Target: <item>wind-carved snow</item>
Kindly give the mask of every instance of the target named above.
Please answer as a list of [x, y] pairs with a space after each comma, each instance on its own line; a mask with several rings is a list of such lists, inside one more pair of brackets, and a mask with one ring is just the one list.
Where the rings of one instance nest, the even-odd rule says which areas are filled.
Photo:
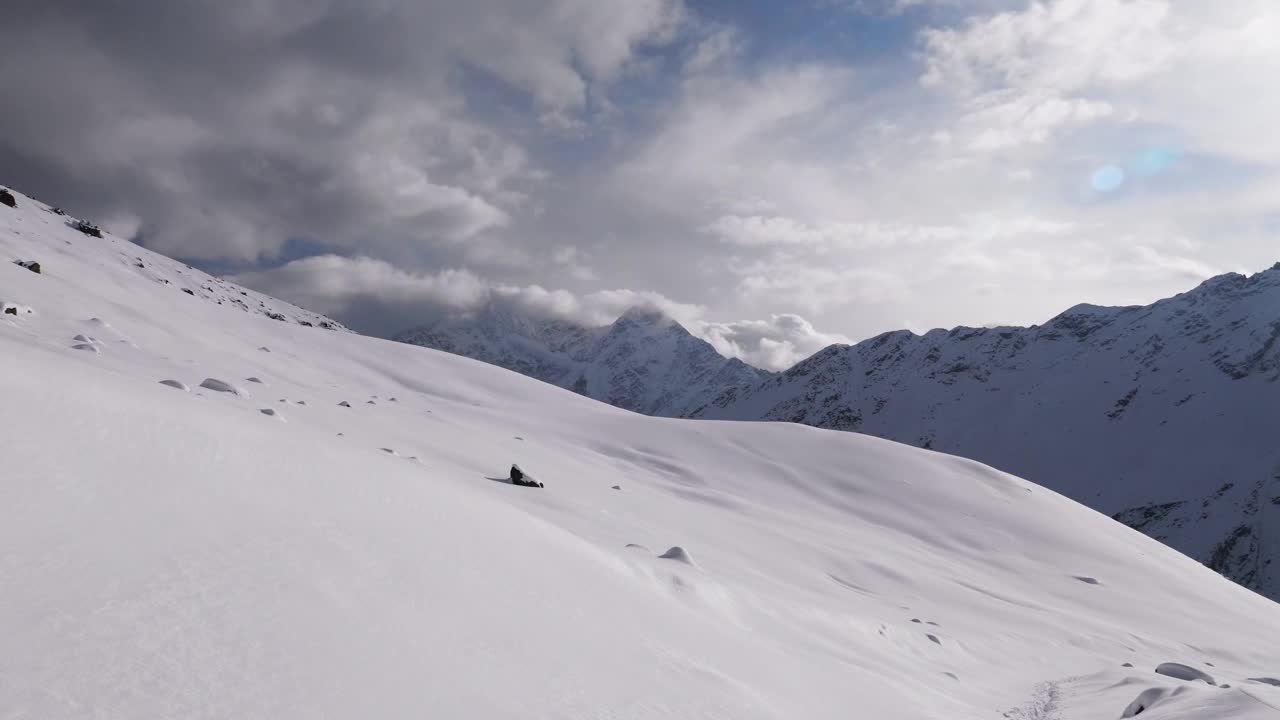
[[[174, 302], [174, 291], [116, 260], [121, 247], [44, 221], [43, 206], [20, 196], [18, 211], [0, 207], [0, 284], [40, 312], [0, 324], [0, 578], [0, 706], [6, 716], [40, 718], [515, 718], [730, 719], [1114, 718], [1141, 696], [1155, 703], [1138, 717], [1263, 719], [1280, 703], [1280, 608], [1184, 556], [1049, 490], [972, 461], [854, 434], [772, 423], [710, 423], [643, 417], [453, 354], [268, 319], [199, 300]], [[156, 385], [248, 377], [270, 379], [271, 398], [307, 399], [285, 423], [261, 414], [262, 405], [210, 390], [188, 393]], [[92, 358], [67, 346], [91, 316], [134, 344], [121, 349], [103, 328], [88, 332], [112, 349]], [[483, 479], [516, 462], [547, 485], [532, 491]], [[1161, 663], [1177, 663], [1209, 673], [1220, 686], [1158, 674]], [[696, 555], [697, 567], [654, 555], [673, 545]], [[40, 259], [40, 276], [2, 261], [10, 255]], [[129, 249], [149, 265], [167, 262], [141, 248]], [[1141, 394], [1118, 423], [1141, 416]], [[373, 395], [398, 401], [365, 405]]]

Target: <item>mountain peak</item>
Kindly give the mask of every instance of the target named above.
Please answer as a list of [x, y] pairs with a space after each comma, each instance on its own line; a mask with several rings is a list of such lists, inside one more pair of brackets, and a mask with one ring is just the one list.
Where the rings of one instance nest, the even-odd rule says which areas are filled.
[[651, 306], [636, 305], [629, 308], [621, 314], [614, 324], [631, 325], [642, 325], [664, 326], [678, 323], [668, 315], [660, 310]]

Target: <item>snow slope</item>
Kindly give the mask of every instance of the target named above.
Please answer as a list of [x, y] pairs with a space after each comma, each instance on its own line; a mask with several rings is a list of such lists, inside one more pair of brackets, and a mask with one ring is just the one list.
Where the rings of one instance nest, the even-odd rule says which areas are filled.
[[730, 389], [747, 389], [772, 375], [735, 359], [724, 358], [707, 342], [693, 336], [676, 321], [653, 309], [631, 308], [608, 327], [587, 327], [556, 319], [541, 319], [497, 301], [475, 312], [450, 318], [396, 335], [398, 341], [447, 351], [506, 368], [619, 407], [656, 416], [683, 417], [711, 402]]
[[785, 420], [876, 435], [977, 459], [1046, 485], [1168, 543], [1263, 594], [1280, 595], [1280, 371], [1280, 267], [1247, 277], [1234, 274], [1213, 278], [1196, 289], [1146, 307], [1076, 306], [1042, 326], [935, 330], [921, 337], [905, 331], [886, 334], [853, 346], [833, 346], [750, 391], [733, 393], [695, 414], [715, 418]]
[[[119, 259], [122, 240], [87, 242], [21, 195], [17, 211], [0, 207], [0, 257], [41, 261], [43, 275], [0, 261], [0, 296], [34, 312], [0, 316], [0, 639], [0, 716], [8, 718], [1001, 718], [1116, 718], [1141, 706], [1143, 718], [1274, 718], [1279, 712], [1280, 608], [1164, 546], [1050, 491], [974, 462], [873, 438], [786, 424], [673, 420], [632, 414], [483, 363], [422, 348], [272, 320], [208, 302], [186, 302]], [[513, 460], [545, 482], [546, 490], [518, 488], [499, 481]], [[166, 261], [136, 248], [147, 265]]]

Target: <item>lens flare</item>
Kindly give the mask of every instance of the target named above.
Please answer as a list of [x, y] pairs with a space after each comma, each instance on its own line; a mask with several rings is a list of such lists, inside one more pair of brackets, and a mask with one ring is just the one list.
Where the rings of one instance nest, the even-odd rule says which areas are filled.
[[1099, 192], [1106, 193], [1117, 190], [1125, 181], [1125, 173], [1120, 167], [1113, 165], [1106, 165], [1095, 170], [1091, 177], [1091, 184], [1094, 189]]
[[1145, 149], [1136, 161], [1136, 171], [1142, 175], [1156, 175], [1172, 167], [1177, 161], [1181, 153], [1179, 148], [1171, 146], [1156, 146]]

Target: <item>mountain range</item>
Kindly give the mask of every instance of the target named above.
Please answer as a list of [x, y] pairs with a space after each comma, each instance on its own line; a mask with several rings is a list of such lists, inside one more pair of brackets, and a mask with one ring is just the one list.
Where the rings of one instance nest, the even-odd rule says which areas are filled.
[[631, 310], [610, 327], [589, 328], [562, 321], [521, 321], [515, 311], [483, 312], [402, 335], [399, 339], [484, 360], [637, 412], [675, 417], [788, 422], [863, 433], [978, 460], [1045, 485], [1179, 549], [1235, 581], [1275, 598], [1280, 592], [1280, 452], [1280, 264], [1251, 276], [1226, 273], [1189, 291], [1147, 306], [1113, 307], [1080, 304], [1039, 326], [889, 332], [853, 345], [832, 345], [782, 373], [769, 373], [723, 357], [672, 320], [653, 311]]
[[[1280, 705], [1280, 608], [1185, 556], [1047, 488], [971, 460], [858, 434], [773, 422], [713, 422], [647, 417], [457, 355], [347, 332], [328, 319], [204, 274], [107, 232], [87, 237], [46, 204], [12, 192], [14, 205], [0, 204], [0, 574], [0, 707], [5, 718], [452, 718], [515, 720], [531, 718], [847, 720], [1130, 718], [1273, 720]], [[613, 331], [588, 333], [553, 354], [573, 352], [587, 390], [628, 386], [591, 383], [601, 367], [640, 383], [695, 379], [660, 353], [701, 349], [663, 319], [631, 312]], [[1207, 359], [1199, 384], [1269, 391], [1270, 355], [1255, 359], [1252, 345]], [[1104, 341], [1146, 311], [1116, 311], [1106, 327], [1070, 322], [1046, 348]], [[792, 394], [837, 365], [798, 376], [769, 377], [715, 410]], [[971, 398], [996, 381], [1018, 388], [1013, 369], [994, 370], [984, 381], [957, 370], [948, 388]], [[710, 389], [667, 390], [622, 396], [670, 408], [697, 403]], [[1158, 383], [1148, 374], [1109, 424], [1137, 422]], [[1167, 337], [1165, 355], [1199, 356], [1194, 340]], [[1184, 436], [1189, 451], [1217, 452], [1220, 435]], [[516, 487], [506, 469], [516, 462], [543, 486]], [[1270, 291], [1242, 280], [1229, 291], [1261, 302]], [[1030, 344], [1006, 364], [1040, 372]], [[1076, 454], [1115, 452], [1092, 437], [1080, 440]], [[1233, 414], [1241, 454], [1258, 450]], [[708, 359], [707, 386], [727, 366]], [[1156, 352], [1160, 377], [1177, 369]], [[1257, 438], [1276, 427], [1258, 414]]]
[[658, 311], [639, 307], [627, 310], [610, 326], [589, 327], [558, 319], [538, 318], [500, 301], [493, 302], [470, 314], [446, 317], [430, 325], [404, 332], [393, 338], [399, 341], [438, 349], [497, 365], [625, 409], [656, 416], [689, 417], [733, 389], [748, 390], [773, 374], [720, 355], [709, 343], [693, 336], [677, 322]]

